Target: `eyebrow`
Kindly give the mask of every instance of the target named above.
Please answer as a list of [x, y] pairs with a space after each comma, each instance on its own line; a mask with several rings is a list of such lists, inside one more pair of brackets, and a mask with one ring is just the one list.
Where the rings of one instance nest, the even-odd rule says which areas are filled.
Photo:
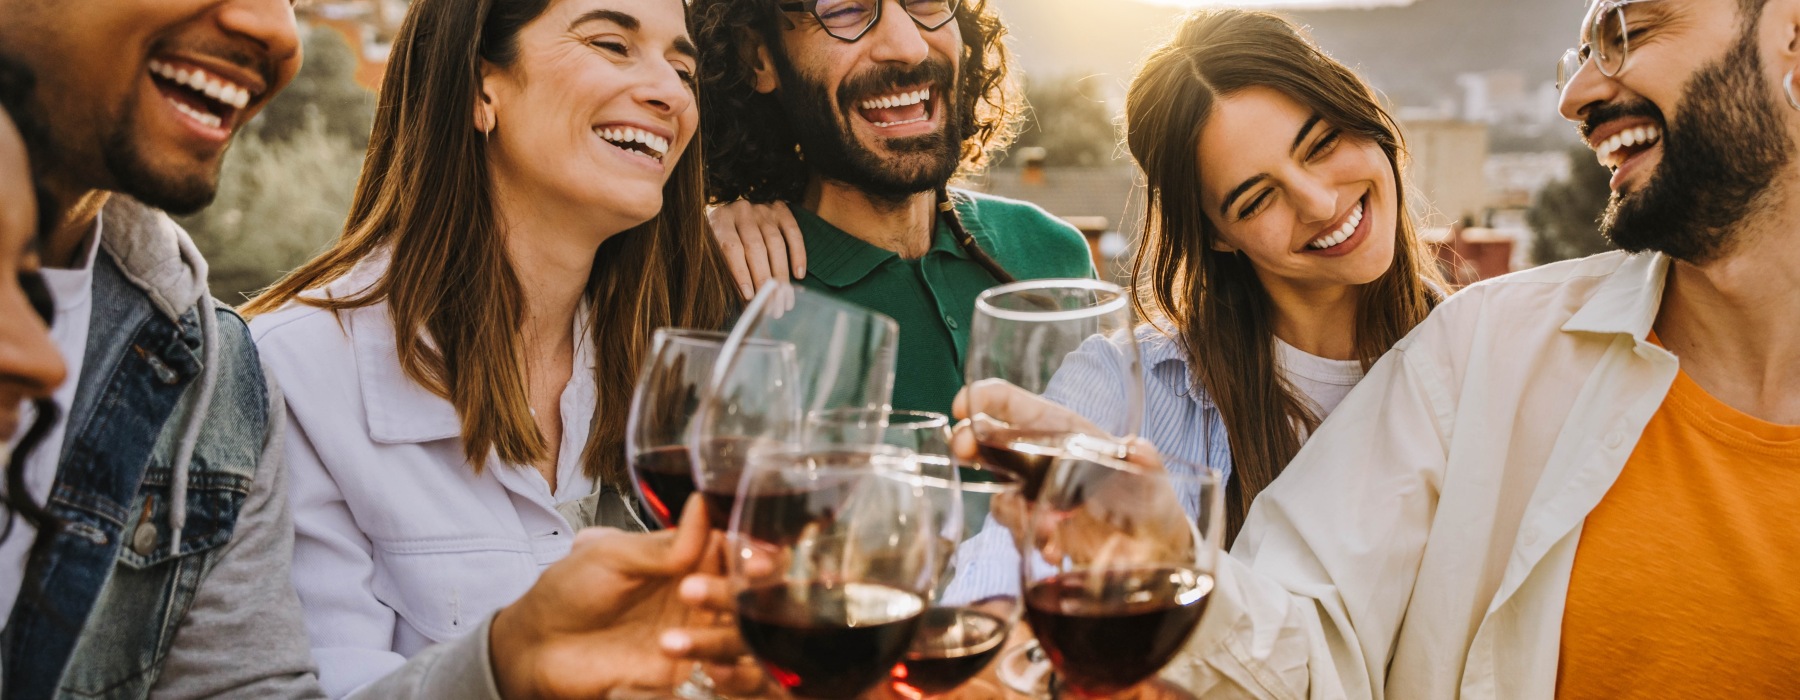
[[[1219, 208], [1219, 212], [1222, 217], [1229, 217], [1229, 210], [1234, 202], [1256, 186], [1268, 180], [1269, 176], [1265, 174], [1258, 174], [1246, 180], [1230, 192], [1223, 200]], [[1290, 156], [1298, 151], [1308, 136], [1322, 120], [1322, 116], [1315, 113], [1306, 120], [1298, 131], [1290, 147]]]
[[[636, 32], [641, 29], [641, 22], [634, 16], [624, 12], [608, 9], [599, 9], [584, 13], [571, 22], [570, 27], [573, 28], [589, 22], [600, 21], [612, 23], [627, 31]], [[681, 36], [674, 39], [673, 46], [675, 51], [690, 58], [698, 58], [697, 46], [686, 36]]]

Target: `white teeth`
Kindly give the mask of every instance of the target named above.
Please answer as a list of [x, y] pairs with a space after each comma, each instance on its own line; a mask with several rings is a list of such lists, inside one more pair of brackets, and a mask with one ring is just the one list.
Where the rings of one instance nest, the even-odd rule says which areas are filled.
[[930, 98], [930, 88], [926, 88], [915, 91], [895, 94], [864, 101], [859, 105], [863, 109], [888, 109], [913, 105], [923, 102]]
[[596, 130], [601, 138], [618, 145], [638, 143], [653, 152], [648, 155], [660, 161], [668, 151], [669, 145], [668, 139], [644, 130], [632, 127], [607, 127]]
[[1660, 129], [1654, 126], [1642, 126], [1624, 130], [1610, 137], [1594, 148], [1599, 163], [1606, 167], [1616, 169], [1624, 159], [1619, 157], [1619, 149], [1637, 146], [1647, 146], [1660, 140]]
[[218, 116], [205, 112], [197, 110], [183, 103], [176, 102], [173, 103], [177, 110], [191, 118], [211, 128], [218, 128], [222, 125], [222, 121]]
[[1342, 243], [1353, 235], [1364, 217], [1364, 205], [1359, 201], [1345, 221], [1337, 230], [1330, 234], [1308, 243], [1307, 247], [1317, 250], [1327, 249]]
[[151, 72], [165, 79], [203, 94], [220, 103], [236, 109], [243, 109], [250, 102], [250, 92], [246, 88], [219, 77], [211, 75], [200, 69], [183, 67], [178, 68], [157, 60], [152, 60], [148, 63]]

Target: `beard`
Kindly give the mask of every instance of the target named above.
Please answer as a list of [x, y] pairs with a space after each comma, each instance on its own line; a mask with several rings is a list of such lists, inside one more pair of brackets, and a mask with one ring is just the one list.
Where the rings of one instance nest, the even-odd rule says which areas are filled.
[[145, 139], [138, 137], [135, 112], [127, 107], [118, 111], [119, 117], [110, 121], [114, 126], [102, 141], [102, 161], [111, 180], [111, 188], [128, 195], [148, 205], [178, 216], [196, 213], [211, 203], [216, 195], [222, 159], [215, 163], [194, 168], [177, 165], [159, 167], [144, 151]]
[[1656, 251], [1691, 264], [1706, 264], [1732, 251], [1740, 222], [1767, 206], [1762, 200], [1779, 173], [1791, 162], [1795, 148], [1784, 132], [1775, 95], [1763, 83], [1754, 25], [1724, 57], [1701, 69], [1690, 79], [1678, 104], [1681, 120], [1670, 126], [1649, 102], [1596, 109], [1586, 122], [1592, 126], [1619, 116], [1643, 115], [1661, 121], [1663, 155], [1656, 171], [1640, 191], [1630, 194], [1613, 193], [1601, 224], [1601, 233], [1622, 249], [1632, 252]]
[[[959, 167], [966, 119], [962, 112], [959, 80], [949, 62], [935, 57], [913, 67], [883, 67], [846, 80], [834, 98], [825, 82], [802, 75], [783, 51], [775, 51], [773, 59], [781, 82], [776, 96], [790, 121], [806, 163], [824, 179], [844, 183], [876, 198], [896, 201], [945, 186]], [[943, 127], [934, 133], [884, 141], [886, 156], [860, 141], [852, 129], [853, 110], [864, 99], [891, 91], [898, 86], [928, 84], [933, 92], [931, 100], [943, 113]]]

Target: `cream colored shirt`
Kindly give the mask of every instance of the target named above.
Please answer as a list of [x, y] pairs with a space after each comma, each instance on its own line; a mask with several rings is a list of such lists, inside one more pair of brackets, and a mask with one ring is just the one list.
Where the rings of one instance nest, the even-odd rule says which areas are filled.
[[1679, 370], [1676, 356], [1645, 340], [1658, 311], [1669, 264], [1665, 256], [1610, 253], [1495, 279], [1455, 294], [1376, 365], [1255, 504], [1231, 556], [1223, 558], [1210, 607], [1182, 656], [1163, 673], [1204, 697], [1331, 698], [1553, 698], [1565, 598], [1582, 523], [1614, 482]]

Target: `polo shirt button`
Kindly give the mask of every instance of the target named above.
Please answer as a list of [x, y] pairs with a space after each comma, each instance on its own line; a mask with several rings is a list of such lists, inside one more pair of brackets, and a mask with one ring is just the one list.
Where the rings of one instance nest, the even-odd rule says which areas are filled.
[[958, 322], [950, 315], [946, 314], [944, 317], [945, 322], [950, 329], [955, 330], [959, 328]]

